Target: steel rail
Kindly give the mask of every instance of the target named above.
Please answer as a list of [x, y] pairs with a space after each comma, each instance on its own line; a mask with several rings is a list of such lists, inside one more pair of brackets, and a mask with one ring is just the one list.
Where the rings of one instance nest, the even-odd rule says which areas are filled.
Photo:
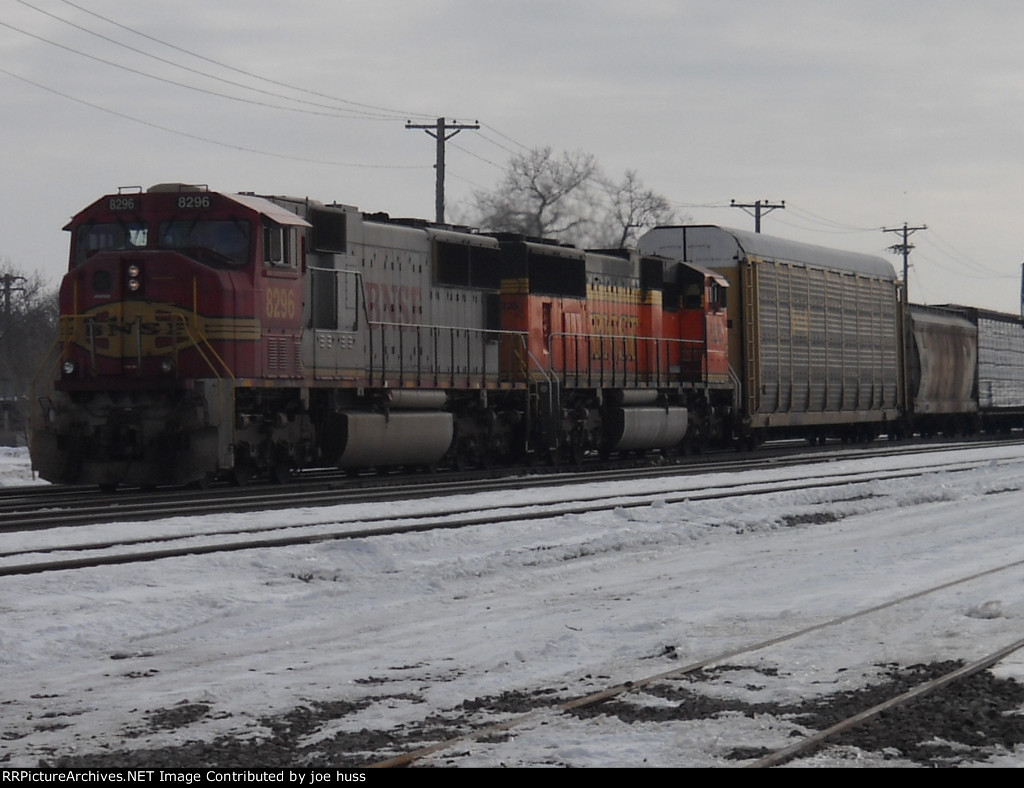
[[[858, 611], [751, 644], [731, 649], [680, 667], [616, 684], [605, 689], [558, 704], [551, 708], [561, 713], [598, 705], [606, 701], [666, 680], [672, 680], [736, 657], [750, 654], [901, 605], [979, 579], [1024, 566], [1023, 558], [914, 592]], [[805, 749], [809, 749], [838, 732], [841, 725], [852, 727], [898, 702], [906, 702], [928, 691], [991, 666], [1009, 654], [1024, 647], [1024, 640], [1020, 640], [969, 665], [918, 687], [790, 747], [746, 766], [769, 766], [784, 762]], [[396, 768], [403, 767], [463, 742], [471, 741], [518, 727], [539, 717], [541, 710], [533, 710], [503, 721], [381, 761], [369, 764], [367, 768]]]
[[982, 658], [942, 676], [917, 686], [898, 696], [877, 705], [783, 749], [749, 764], [744, 768], [765, 768], [783, 764], [800, 755], [815, 749], [833, 736], [846, 731], [869, 720], [890, 709], [905, 705], [915, 699], [926, 695], [955, 681], [972, 675], [990, 667], [1016, 651], [1024, 647], [1024, 639], [1020, 639]]
[[[399, 500], [414, 492], [417, 497], [432, 495], [439, 497], [485, 491], [599, 483], [603, 481], [635, 480], [654, 477], [697, 476], [763, 467], [774, 469], [808, 464], [875, 457], [875, 452], [843, 452], [816, 459], [817, 453], [741, 460], [723, 460], [713, 463], [650, 466], [553, 473], [524, 476], [520, 471], [496, 479], [492, 473], [481, 479], [477, 472], [441, 480], [405, 480], [399, 485], [390, 484], [387, 479], [368, 484], [363, 480], [356, 487], [347, 487], [340, 483], [318, 479], [307, 486], [264, 487], [247, 491], [230, 488], [219, 495], [196, 497], [194, 492], [175, 490], [155, 496], [98, 498], [95, 494], [63, 501], [33, 500], [30, 508], [15, 499], [9, 508], [0, 494], [0, 532], [25, 531], [117, 521], [149, 521], [172, 516], [186, 516], [366, 502]], [[909, 454], [939, 453], [950, 449], [945, 447], [914, 447]], [[970, 460], [950, 460], [943, 466], [936, 464], [932, 468], [952, 470]], [[884, 450], [880, 454], [888, 456], [893, 450]], [[851, 477], [861, 472], [849, 471]]]
[[[662, 491], [619, 495], [598, 494], [568, 503], [545, 503], [527, 502], [503, 505], [497, 509], [481, 510], [479, 506], [463, 507], [441, 512], [361, 518], [360, 522], [403, 522], [407, 524], [331, 531], [312, 534], [290, 534], [108, 555], [0, 566], [0, 577], [145, 562], [194, 555], [303, 545], [334, 541], [536, 520], [622, 509], [648, 507], [654, 503], [673, 504], [733, 497], [767, 495], [796, 490], [821, 489], [859, 483], [917, 477], [936, 472], [964, 472], [981, 465], [989, 465], [991, 460], [955, 461], [899, 472], [873, 472], [853, 471], [822, 477], [796, 476], [792, 478], [761, 483], [739, 482], [724, 484], [712, 489], [686, 490], [670, 495]], [[163, 537], [145, 536], [135, 539], [76, 545], [63, 544], [55, 547], [24, 548], [0, 554], [0, 560], [30, 554], [106, 549], [164, 541], [188, 541], [213, 537], [337, 526], [337, 517], [325, 520], [256, 529], [251, 528]]]

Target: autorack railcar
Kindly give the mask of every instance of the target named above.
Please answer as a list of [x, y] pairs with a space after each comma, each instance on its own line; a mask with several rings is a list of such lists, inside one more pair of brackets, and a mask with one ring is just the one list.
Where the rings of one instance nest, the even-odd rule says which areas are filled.
[[893, 265], [883, 259], [714, 226], [657, 227], [640, 238], [640, 251], [708, 267], [728, 280], [729, 362], [736, 394], [736, 433], [753, 442], [772, 436], [793, 435], [822, 439], [832, 436], [853, 439], [867, 438], [895, 427], [905, 411], [901, 366], [901, 321], [900, 288]]

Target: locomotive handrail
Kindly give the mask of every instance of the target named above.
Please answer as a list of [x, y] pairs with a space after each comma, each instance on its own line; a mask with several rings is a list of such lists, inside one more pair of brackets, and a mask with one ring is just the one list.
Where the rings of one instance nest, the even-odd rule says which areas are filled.
[[[499, 343], [503, 339], [512, 339], [522, 348], [526, 348], [527, 332], [434, 324], [382, 321], [368, 321], [369, 353], [368, 375], [372, 385], [388, 386], [390, 374], [402, 387], [410, 382], [423, 387], [425, 378], [432, 386], [441, 386], [443, 381], [454, 388], [462, 377], [469, 385], [477, 373], [481, 387], [486, 387], [489, 379], [501, 379], [503, 372], [500, 356], [495, 360], [493, 369], [489, 369], [488, 362], [487, 343]], [[389, 331], [397, 332], [397, 362], [392, 362], [387, 340]], [[480, 341], [479, 356], [479, 373], [473, 370], [473, 337]], [[460, 373], [456, 344], [464, 336], [465, 348], [458, 348], [458, 353], [465, 353], [465, 370]], [[447, 349], [449, 357], [445, 366], [440, 356], [441, 340], [446, 333], [448, 338]], [[415, 367], [411, 370], [406, 368], [407, 349], [415, 354]], [[409, 333], [415, 333], [415, 347], [406, 348], [406, 340]], [[525, 366], [519, 370], [523, 384], [529, 379], [528, 370]], [[430, 359], [430, 369], [424, 369], [424, 359]], [[537, 369], [543, 371], [538, 363]]]
[[[653, 383], [655, 388], [672, 383], [671, 365], [666, 353], [663, 373], [661, 343], [665, 343], [665, 349], [673, 345], [684, 346], [703, 346], [703, 340], [617, 334], [602, 334], [567, 332], [552, 332], [548, 338], [548, 366], [551, 374], [565, 383], [572, 377], [576, 386], [580, 386], [582, 381], [588, 386], [596, 385], [601, 388], [631, 385], [638, 388], [642, 383]], [[587, 359], [594, 359], [593, 341], [597, 341], [600, 361], [605, 359], [605, 346], [609, 349], [610, 370], [606, 370], [606, 364], [599, 364], [596, 371], [588, 364], [579, 364], [580, 340], [585, 341]], [[562, 341], [561, 370], [556, 369], [554, 349], [556, 339]], [[649, 365], [642, 369], [639, 363], [641, 342]], [[570, 345], [573, 352], [574, 370], [568, 368], [567, 351]], [[634, 367], [631, 374], [628, 365], [630, 344], [632, 344]], [[707, 371], [702, 367], [699, 380], [687, 381], [707, 383]], [[649, 366], [651, 347], [653, 343], [655, 365], [652, 371]], [[621, 354], [616, 353], [615, 343], [621, 341]], [[678, 374], [678, 382], [684, 381], [681, 365]], [[616, 364], [621, 358], [622, 363], [621, 370]]]
[[[174, 316], [180, 320], [186, 336], [193, 344], [199, 354], [217, 379], [221, 379], [221, 376], [201, 346], [201, 343], [206, 345], [213, 356], [221, 365], [229, 378], [235, 378], [233, 371], [213, 347], [211, 342], [202, 332], [198, 330], [199, 338], [193, 335], [189, 329], [189, 322], [184, 314], [179, 314]], [[177, 333], [175, 328], [173, 347], [176, 356], [178, 352]]]

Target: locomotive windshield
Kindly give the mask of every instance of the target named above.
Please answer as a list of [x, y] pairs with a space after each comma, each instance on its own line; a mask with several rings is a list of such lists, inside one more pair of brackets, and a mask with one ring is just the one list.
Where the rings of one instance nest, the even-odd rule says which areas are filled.
[[146, 247], [149, 228], [142, 222], [124, 222], [122, 223], [99, 223], [82, 226], [78, 229], [75, 242], [74, 265], [80, 265], [97, 252], [106, 251], [132, 251]]
[[248, 261], [250, 244], [250, 226], [246, 222], [230, 220], [170, 220], [160, 223], [158, 238], [158, 246], [162, 249], [172, 249], [181, 251], [200, 262], [212, 265], [242, 266]]

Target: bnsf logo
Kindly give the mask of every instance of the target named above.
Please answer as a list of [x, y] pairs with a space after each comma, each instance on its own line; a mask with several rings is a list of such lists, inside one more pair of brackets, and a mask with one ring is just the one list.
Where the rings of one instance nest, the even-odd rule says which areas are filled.
[[261, 335], [259, 321], [254, 318], [217, 317], [200, 317], [177, 310], [143, 305], [135, 309], [126, 309], [124, 314], [113, 313], [106, 307], [97, 309], [83, 316], [61, 316], [61, 339], [106, 357], [118, 357], [125, 355], [160, 353], [174, 348], [181, 350], [201, 342], [220, 341], [257, 341]]
[[182, 320], [177, 320], [171, 315], [164, 316], [159, 315], [153, 320], [138, 320], [124, 321], [115, 316], [102, 316], [87, 321], [86, 330], [96, 339], [113, 337], [138, 333], [145, 336], [170, 336], [174, 333], [175, 323], [179, 325], [179, 332], [182, 332]]
[[380, 322], [397, 322], [408, 323], [415, 322], [418, 316], [422, 314], [422, 302], [421, 291], [419, 287], [382, 284], [367, 282], [366, 286], [367, 312], [371, 321]]

